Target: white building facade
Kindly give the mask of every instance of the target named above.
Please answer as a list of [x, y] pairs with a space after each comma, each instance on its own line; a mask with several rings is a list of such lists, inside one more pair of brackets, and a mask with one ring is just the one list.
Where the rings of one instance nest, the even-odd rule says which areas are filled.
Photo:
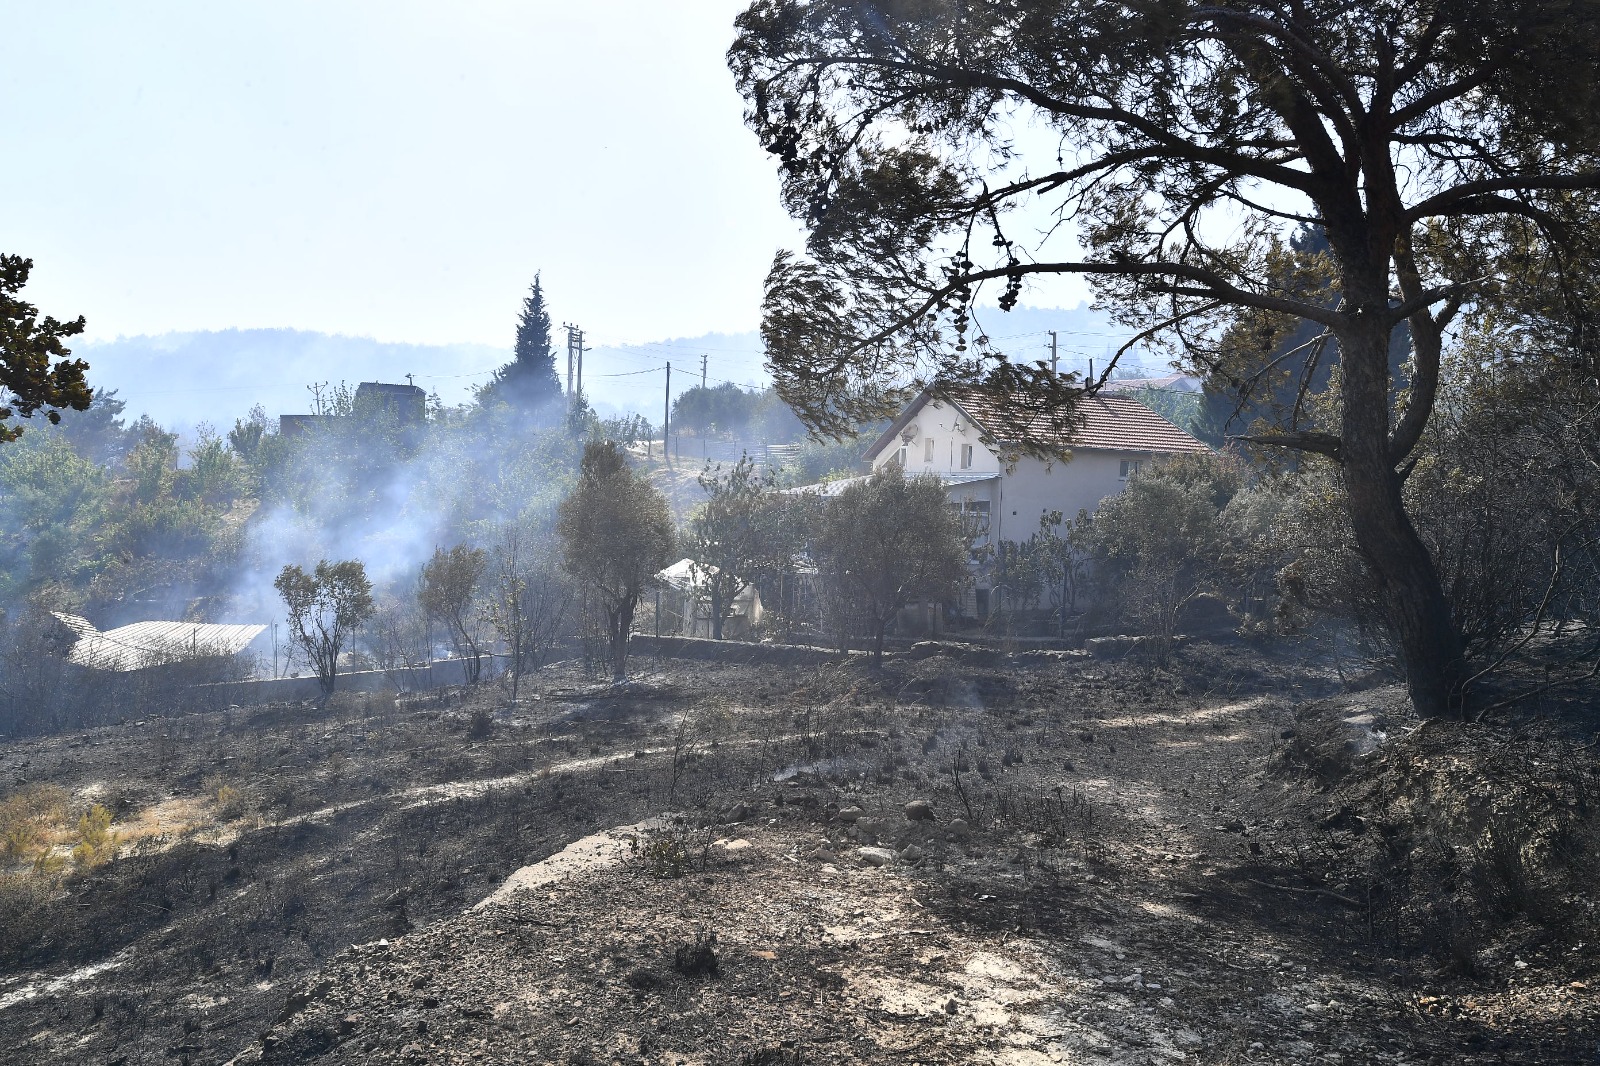
[[[1050, 460], [1007, 453], [1006, 442], [989, 426], [999, 424], [992, 399], [973, 392], [956, 390], [938, 398], [926, 392], [913, 401], [867, 451], [863, 458], [875, 470], [888, 464], [899, 464], [908, 476], [933, 475], [944, 481], [951, 504], [977, 519], [986, 531], [978, 544], [991, 546], [1003, 541], [1024, 542], [1040, 529], [1041, 517], [1058, 510], [1069, 522], [1082, 510], [1095, 511], [1103, 499], [1121, 492], [1131, 475], [1163, 456], [1210, 452], [1207, 445], [1128, 396], [1098, 395], [1083, 400], [1080, 423], [1057, 443], [1071, 458]], [[967, 603], [980, 615], [987, 600], [985, 580], [980, 573], [975, 598]]]

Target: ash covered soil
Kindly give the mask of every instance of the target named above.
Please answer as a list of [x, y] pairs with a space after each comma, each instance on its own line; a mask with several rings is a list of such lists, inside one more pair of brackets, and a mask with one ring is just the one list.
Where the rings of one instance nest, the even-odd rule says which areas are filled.
[[1166, 671], [1069, 655], [988, 656], [952, 649], [916, 661], [787, 669], [638, 659], [638, 681], [613, 690], [555, 668], [513, 707], [494, 689], [442, 700], [338, 697], [326, 708], [281, 706], [143, 723], [0, 746], [0, 793], [54, 786], [114, 810], [121, 851], [113, 862], [46, 883], [11, 872], [0, 915], [0, 1060], [69, 1063], [511, 1062], [673, 1064], [1594, 1062], [1598, 1049], [1594, 710], [1557, 704], [1479, 725], [1418, 728], [1393, 685], [1348, 692], [1320, 672], [1240, 647], [1194, 646]]

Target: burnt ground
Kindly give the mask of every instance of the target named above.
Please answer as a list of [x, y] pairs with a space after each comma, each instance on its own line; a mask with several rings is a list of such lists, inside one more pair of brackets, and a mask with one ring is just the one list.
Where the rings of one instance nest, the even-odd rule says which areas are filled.
[[952, 654], [886, 665], [787, 669], [641, 660], [639, 681], [618, 691], [554, 669], [515, 709], [490, 690], [444, 702], [357, 698], [146, 722], [0, 747], [0, 794], [53, 785], [116, 811], [119, 857], [87, 872], [7, 876], [0, 908], [0, 1059], [66, 1063], [423, 1062], [707, 1063], [1594, 1062], [1597, 1048], [1593, 723], [1570, 705], [1480, 725], [1416, 727], [1393, 686], [1346, 693], [1321, 673], [1238, 647], [1199, 645], [1168, 671], [1062, 655], [988, 666]]

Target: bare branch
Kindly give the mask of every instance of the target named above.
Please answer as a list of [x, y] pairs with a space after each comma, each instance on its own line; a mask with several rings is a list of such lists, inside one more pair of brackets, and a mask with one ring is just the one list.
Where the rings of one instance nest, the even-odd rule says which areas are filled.
[[1402, 220], [1408, 224], [1432, 217], [1448, 217], [1464, 202], [1480, 203], [1487, 195], [1499, 192], [1523, 190], [1575, 190], [1600, 189], [1600, 171], [1586, 171], [1567, 175], [1526, 173], [1466, 182], [1428, 198], [1410, 208]]
[[1233, 435], [1228, 439], [1324, 455], [1336, 462], [1340, 461], [1341, 442], [1339, 437], [1330, 433], [1306, 430], [1281, 433]]

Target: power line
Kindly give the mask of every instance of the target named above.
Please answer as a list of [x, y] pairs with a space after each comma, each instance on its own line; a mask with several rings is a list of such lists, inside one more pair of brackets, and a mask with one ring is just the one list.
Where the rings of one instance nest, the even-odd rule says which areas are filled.
[[628, 372], [623, 372], [604, 374], [591, 374], [590, 378], [613, 378], [635, 376], [657, 372], [666, 368], [662, 366], [658, 366], [651, 368]]

